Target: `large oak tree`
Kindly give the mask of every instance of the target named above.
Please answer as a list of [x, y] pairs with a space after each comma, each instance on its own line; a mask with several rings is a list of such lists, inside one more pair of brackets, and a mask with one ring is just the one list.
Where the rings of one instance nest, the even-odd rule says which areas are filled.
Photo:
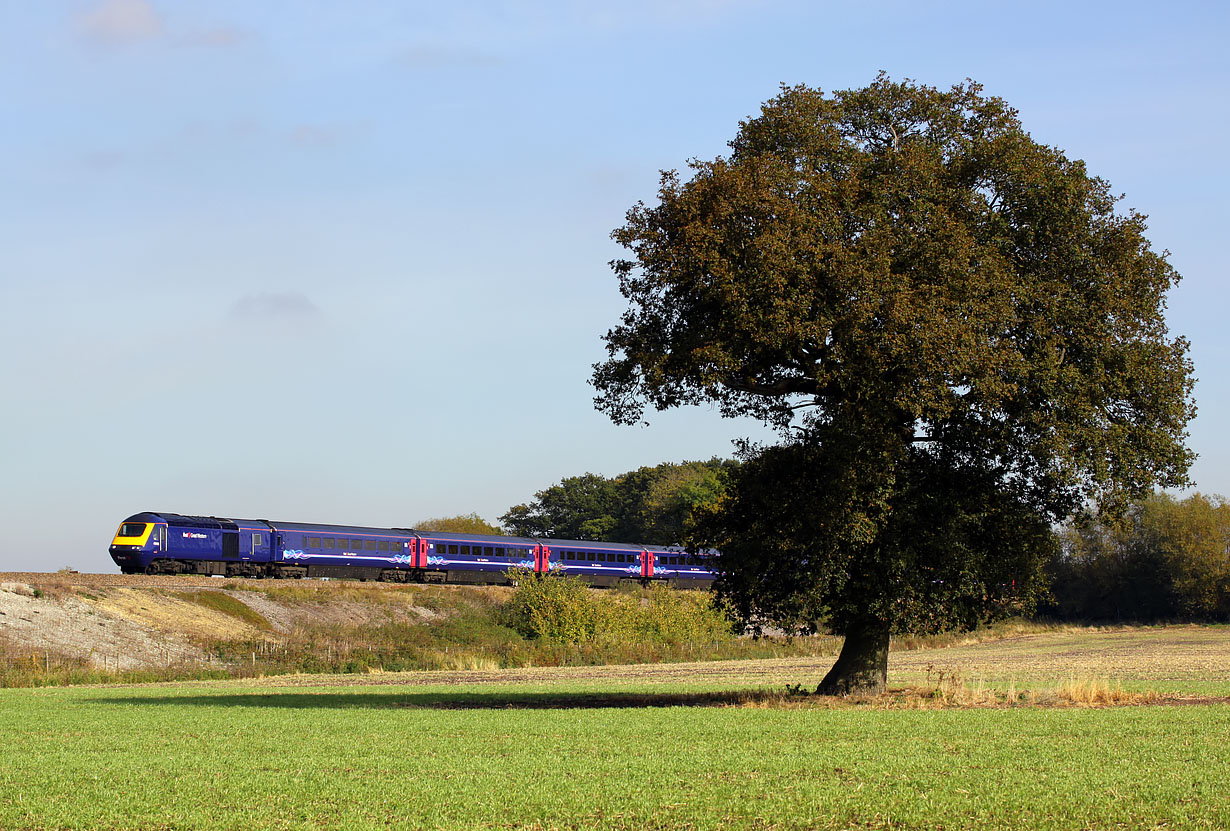
[[1023, 129], [1014, 110], [970, 81], [945, 91], [881, 76], [866, 88], [827, 94], [804, 86], [785, 88], [739, 128], [728, 157], [691, 162], [690, 178], [663, 172], [656, 205], [636, 204], [612, 236], [632, 254], [612, 264], [629, 307], [605, 339], [610, 359], [595, 366], [596, 405], [619, 424], [640, 421], [647, 405], [659, 409], [708, 402], [726, 416], [755, 416], [780, 429], [782, 444], [750, 453], [722, 507], [705, 524], [695, 542], [720, 548], [723, 590], [750, 619], [782, 624], [827, 625], [847, 635], [839, 660], [820, 686], [827, 693], [884, 687], [890, 633], [965, 625], [1030, 603], [1050, 540], [1049, 524], [1092, 505], [1111, 512], [1154, 487], [1186, 484], [1185, 425], [1194, 413], [1188, 343], [1167, 333], [1164, 296], [1179, 276], [1146, 239], [1143, 215], [1119, 211], [1109, 185], [1059, 150], [1036, 142]]

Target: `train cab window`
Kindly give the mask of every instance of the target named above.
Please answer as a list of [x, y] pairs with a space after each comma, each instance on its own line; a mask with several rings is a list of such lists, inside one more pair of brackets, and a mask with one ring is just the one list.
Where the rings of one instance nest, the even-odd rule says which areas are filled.
[[383, 540], [378, 542], [378, 550], [386, 552], [390, 551], [389, 546], [389, 541]]
[[314, 548], [321, 548], [321, 538], [317, 537], [309, 537], [307, 541], [307, 547]]
[[124, 523], [121, 526], [117, 536], [126, 537], [138, 537], [143, 536], [147, 523]]

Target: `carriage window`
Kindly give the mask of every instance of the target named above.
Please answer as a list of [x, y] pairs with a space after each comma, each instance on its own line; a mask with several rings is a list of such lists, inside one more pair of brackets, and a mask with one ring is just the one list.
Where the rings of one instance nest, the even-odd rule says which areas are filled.
[[335, 545], [335, 541], [334, 538], [323, 538], [324, 548], [329, 549], [334, 549]]
[[363, 542], [361, 539], [350, 538], [350, 547], [358, 550], [362, 550]]
[[453, 555], [458, 554], [458, 547], [455, 543], [447, 546], [448, 550], [448, 554]]
[[374, 540], [365, 540], [365, 546], [366, 550], [376, 550], [377, 546], [377, 542]]
[[462, 545], [460, 548], [460, 554], [463, 556], [470, 556], [470, 546]]
[[505, 549], [502, 547], [496, 547], [494, 550], [494, 557], [501, 558], [505, 557]]
[[316, 537], [309, 537], [307, 541], [307, 547], [314, 548], [321, 548], [321, 542], [320, 538]]
[[384, 540], [378, 542], [377, 546], [379, 551], [389, 552], [389, 542]]
[[598, 552], [596, 556], [597, 556], [597, 561], [602, 562], [606, 562], [606, 554], [603, 552]]

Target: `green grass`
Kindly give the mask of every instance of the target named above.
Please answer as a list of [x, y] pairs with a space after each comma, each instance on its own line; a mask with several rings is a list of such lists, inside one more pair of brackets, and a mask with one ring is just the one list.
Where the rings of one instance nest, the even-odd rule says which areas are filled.
[[428, 828], [962, 829], [1223, 828], [1230, 824], [1229, 705], [918, 710], [808, 705], [706, 706], [765, 685], [746, 679], [747, 667], [731, 666], [731, 677], [585, 679], [578, 670], [557, 671], [523, 683], [417, 684], [413, 674], [382, 685], [280, 687], [276, 683], [208, 682], [149, 687], [0, 690], [0, 829], [325, 829]]

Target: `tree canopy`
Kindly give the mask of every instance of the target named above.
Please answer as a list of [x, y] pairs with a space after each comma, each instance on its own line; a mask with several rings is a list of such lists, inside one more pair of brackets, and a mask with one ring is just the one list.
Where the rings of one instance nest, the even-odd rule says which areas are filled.
[[685, 539], [702, 507], [716, 503], [724, 491], [723, 471], [737, 465], [733, 460], [712, 459], [705, 462], [687, 461], [640, 468], [609, 479], [592, 473], [567, 478], [537, 493], [531, 502], [512, 507], [499, 520], [512, 535], [664, 545], [679, 544]]
[[739, 127], [728, 157], [692, 162], [690, 179], [663, 172], [656, 205], [635, 204], [612, 237], [633, 255], [611, 263], [629, 307], [605, 338], [609, 359], [594, 367], [595, 405], [618, 423], [638, 422], [646, 409], [709, 403], [726, 416], [754, 416], [781, 430], [783, 445], [748, 453], [749, 464], [734, 475], [730, 495], [694, 542], [722, 549], [723, 590], [747, 613], [771, 618], [803, 612], [848, 634], [841, 659], [822, 687], [829, 691], [884, 685], [888, 635], [947, 621], [968, 625], [1005, 607], [1005, 584], [1027, 605], [1045, 555], [1047, 524], [1092, 504], [1112, 513], [1158, 486], [1184, 485], [1191, 455], [1183, 440], [1194, 409], [1186, 340], [1169, 336], [1163, 315], [1166, 292], [1180, 277], [1145, 237], [1145, 216], [1118, 212], [1110, 185], [1061, 152], [1031, 140], [1011, 107], [968, 80], [946, 91], [880, 76], [866, 88], [826, 94], [804, 86], [786, 87]]
[[498, 526], [489, 523], [477, 514], [473, 513], [445, 517], [425, 519], [414, 525], [414, 529], [458, 533], [497, 535], [503, 534], [503, 530]]

